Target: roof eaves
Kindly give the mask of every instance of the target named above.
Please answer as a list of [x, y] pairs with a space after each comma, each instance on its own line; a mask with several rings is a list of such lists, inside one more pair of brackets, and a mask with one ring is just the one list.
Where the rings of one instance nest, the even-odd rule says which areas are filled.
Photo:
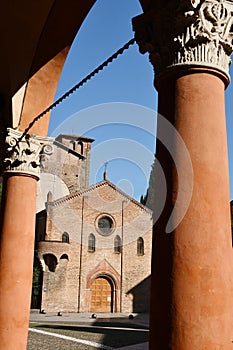
[[118, 188], [118, 187], [108, 180], [102, 180], [102, 181], [92, 185], [85, 189], [83, 189], [56, 200], [50, 203], [51, 204], [55, 206], [57, 206], [65, 202], [81, 196], [97, 188], [105, 185], [109, 185], [112, 188], [119, 193], [128, 200], [132, 202], [143, 210], [150, 214], [150, 216], [153, 212], [152, 210], [140, 203], [136, 200], [127, 194], [123, 191]]

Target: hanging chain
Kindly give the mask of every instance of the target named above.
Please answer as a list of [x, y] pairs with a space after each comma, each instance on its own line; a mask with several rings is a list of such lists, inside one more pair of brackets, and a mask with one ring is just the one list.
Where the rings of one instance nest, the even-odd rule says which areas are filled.
[[96, 68], [83, 79], [75, 85], [58, 99], [52, 104], [48, 107], [31, 121], [28, 126], [24, 131], [19, 140], [20, 142], [24, 137], [30, 130], [35, 123], [49, 112], [53, 110], [55, 108], [67, 98], [86, 83], [102, 70], [110, 63], [114, 60], [132, 45], [135, 43], [135, 39], [133, 38], [130, 40], [123, 46], [119, 49], [112, 55], [106, 60]]

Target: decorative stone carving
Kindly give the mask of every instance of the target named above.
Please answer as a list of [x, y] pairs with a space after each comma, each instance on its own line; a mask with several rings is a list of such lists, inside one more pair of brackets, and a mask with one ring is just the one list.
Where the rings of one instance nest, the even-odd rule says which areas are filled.
[[39, 180], [40, 168], [41, 163], [45, 157], [51, 155], [53, 151], [53, 144], [52, 146], [53, 139], [48, 137], [43, 137], [32, 135], [27, 134], [22, 137], [23, 134], [21, 132], [8, 128], [5, 142], [6, 144], [6, 156], [4, 160], [4, 172], [10, 173], [14, 173], [30, 175], [35, 177]]
[[219, 70], [228, 76], [229, 64], [231, 63], [230, 56], [233, 51], [233, 0], [173, 0], [159, 5], [159, 1], [155, 2], [155, 8], [147, 13], [138, 16], [133, 19], [133, 27], [135, 31], [135, 36], [141, 53], [149, 52], [151, 61], [157, 74], [162, 73], [168, 69], [184, 65], [207, 66]]

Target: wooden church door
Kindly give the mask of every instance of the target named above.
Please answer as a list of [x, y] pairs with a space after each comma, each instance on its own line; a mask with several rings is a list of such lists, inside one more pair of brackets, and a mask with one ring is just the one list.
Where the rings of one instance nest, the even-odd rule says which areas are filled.
[[111, 284], [107, 279], [103, 277], [99, 277], [94, 280], [92, 284], [91, 291], [91, 312], [112, 312], [113, 308], [113, 289]]

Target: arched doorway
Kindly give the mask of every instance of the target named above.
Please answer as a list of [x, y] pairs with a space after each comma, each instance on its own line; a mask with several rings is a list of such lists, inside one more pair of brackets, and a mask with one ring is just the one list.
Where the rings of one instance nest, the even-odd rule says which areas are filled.
[[113, 289], [114, 291], [113, 285], [111, 280], [105, 276], [99, 276], [92, 282], [91, 289], [91, 304], [90, 311], [93, 312], [113, 312]]

